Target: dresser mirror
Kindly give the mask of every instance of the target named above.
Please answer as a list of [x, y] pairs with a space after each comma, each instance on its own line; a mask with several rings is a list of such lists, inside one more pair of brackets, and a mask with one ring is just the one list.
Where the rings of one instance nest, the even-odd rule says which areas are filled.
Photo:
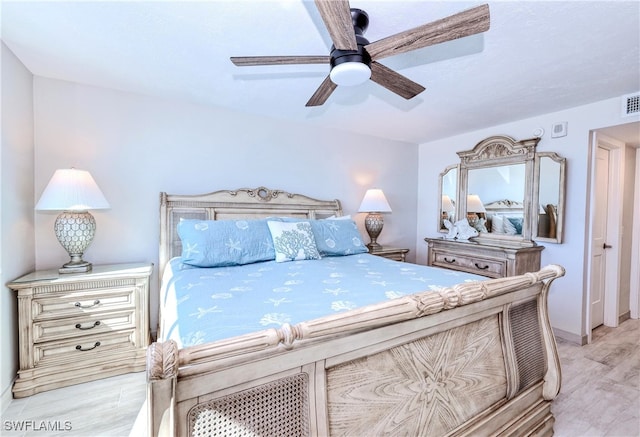
[[565, 159], [551, 152], [536, 153], [535, 149], [540, 139], [536, 138], [518, 141], [506, 136], [492, 136], [480, 142], [471, 150], [459, 152], [460, 164], [447, 167], [440, 175], [440, 214], [438, 228], [439, 232], [449, 232], [444, 223], [445, 218], [454, 222], [464, 217], [480, 234], [471, 241], [488, 244], [510, 245], [522, 247], [536, 246], [534, 239], [560, 243], [562, 239], [562, 228], [564, 204]]
[[446, 167], [439, 177], [439, 192], [441, 193], [440, 200], [440, 215], [438, 224], [440, 232], [446, 232], [448, 231], [444, 223], [445, 220], [454, 221], [456, 220], [456, 210], [458, 186], [459, 167], [457, 164]]
[[566, 159], [553, 152], [536, 153], [535, 162], [535, 173], [534, 186], [538, 187], [534, 195], [537, 195], [536, 204], [538, 206], [537, 225], [534, 229], [534, 240], [556, 243], [561, 243], [563, 235], [563, 217], [564, 213], [565, 177]]

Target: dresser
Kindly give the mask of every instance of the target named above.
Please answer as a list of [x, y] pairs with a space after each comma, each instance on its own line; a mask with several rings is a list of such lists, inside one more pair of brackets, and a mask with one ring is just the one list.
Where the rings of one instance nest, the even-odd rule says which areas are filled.
[[375, 250], [370, 251], [371, 254], [398, 261], [405, 262], [406, 260], [406, 255], [409, 251], [409, 249], [405, 248], [382, 247], [382, 248]]
[[440, 267], [482, 275], [492, 278], [496, 278], [519, 275], [528, 272], [534, 272], [540, 270], [541, 258], [541, 252], [545, 246], [520, 247], [515, 245], [511, 246], [506, 243], [502, 245], [493, 245], [468, 241], [449, 240], [442, 238], [424, 238], [428, 245], [428, 265]]
[[8, 287], [16, 291], [18, 303], [19, 343], [19, 373], [13, 388], [14, 397], [19, 398], [52, 389], [126, 373], [146, 370], [146, 348], [149, 343], [149, 308], [148, 304], [149, 282], [153, 264], [118, 264], [111, 265], [93, 266], [92, 272], [73, 274], [59, 274], [57, 270], [35, 271], [9, 283]]

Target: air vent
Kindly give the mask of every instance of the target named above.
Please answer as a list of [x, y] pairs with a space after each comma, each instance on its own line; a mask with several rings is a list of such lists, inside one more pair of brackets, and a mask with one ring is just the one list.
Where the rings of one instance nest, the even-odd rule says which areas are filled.
[[640, 115], [640, 93], [633, 93], [635, 94], [630, 94], [622, 96], [622, 116], [624, 117], [629, 116]]

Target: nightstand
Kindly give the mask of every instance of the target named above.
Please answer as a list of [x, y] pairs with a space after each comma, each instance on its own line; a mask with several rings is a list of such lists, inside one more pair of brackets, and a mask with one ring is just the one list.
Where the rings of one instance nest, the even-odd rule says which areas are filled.
[[371, 254], [398, 261], [405, 262], [406, 260], [406, 255], [410, 250], [405, 248], [399, 248], [383, 247], [378, 250], [370, 251]]
[[59, 274], [57, 269], [33, 272], [11, 282], [7, 286], [16, 291], [18, 300], [19, 344], [20, 369], [13, 390], [14, 398], [20, 398], [44, 391], [121, 374], [146, 370], [146, 348], [149, 343], [149, 308], [148, 304], [149, 280], [154, 265], [140, 263], [94, 266], [92, 272], [73, 274]]

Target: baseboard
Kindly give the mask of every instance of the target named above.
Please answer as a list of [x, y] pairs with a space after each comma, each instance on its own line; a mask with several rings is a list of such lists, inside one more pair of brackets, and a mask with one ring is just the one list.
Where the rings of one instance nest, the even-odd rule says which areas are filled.
[[553, 332], [556, 337], [571, 343], [577, 344], [581, 346], [588, 344], [588, 336], [584, 335], [582, 336], [575, 334], [556, 328], [552, 328]]
[[10, 404], [13, 399], [12, 390], [13, 382], [15, 381], [12, 381], [3, 391], [0, 398], [0, 406], [1, 416], [4, 416], [4, 411], [8, 408]]
[[631, 314], [630, 311], [627, 311], [619, 316], [618, 320], [618, 324], [620, 324], [627, 320], [631, 318]]

